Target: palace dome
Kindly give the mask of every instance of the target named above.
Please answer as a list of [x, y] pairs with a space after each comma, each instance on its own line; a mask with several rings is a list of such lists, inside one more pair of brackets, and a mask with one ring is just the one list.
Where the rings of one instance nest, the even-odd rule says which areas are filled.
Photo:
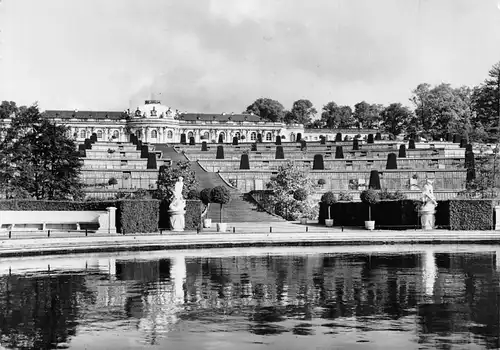
[[135, 111], [131, 111], [131, 116], [134, 118], [138, 118], [153, 119], [160, 118], [173, 119], [179, 112], [165, 105], [161, 104], [161, 100], [146, 100], [144, 104], [137, 107]]

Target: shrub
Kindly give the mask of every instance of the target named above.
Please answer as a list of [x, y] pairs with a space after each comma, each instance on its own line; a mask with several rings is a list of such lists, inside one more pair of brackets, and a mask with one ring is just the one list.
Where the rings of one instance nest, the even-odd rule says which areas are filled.
[[403, 143], [401, 146], [400, 144], [398, 156], [400, 158], [406, 158], [406, 147]]
[[470, 144], [468, 144], [467, 146], [466, 144], [465, 159], [465, 166], [467, 170], [467, 173], [466, 178], [467, 184], [469, 184], [476, 178], [475, 169], [475, 164], [474, 153]]
[[407, 198], [406, 195], [398, 190], [397, 190], [394, 192], [390, 192], [386, 189], [384, 189], [379, 192], [379, 196], [380, 200], [404, 200]]
[[184, 145], [186, 144], [186, 134], [184, 133], [183, 132], [180, 136], [180, 143]]
[[240, 164], [239, 170], [249, 170], [250, 168], [249, 161], [249, 157], [247, 153], [241, 155]]
[[206, 140], [205, 142], [204, 140], [202, 143], [201, 151], [208, 151], [207, 144]]
[[316, 154], [315, 156], [314, 154], [313, 165], [313, 170], [324, 170], [324, 163], [322, 154]]
[[409, 145], [408, 149], [416, 149], [415, 145], [415, 141], [414, 139], [410, 139], [409, 141]]
[[211, 195], [211, 202], [220, 204], [220, 221], [222, 224], [223, 210], [223, 205], [229, 203], [231, 199], [231, 195], [230, 192], [226, 187], [222, 186], [217, 186], [212, 190]]
[[224, 142], [223, 135], [221, 134], [219, 134], [218, 141], [218, 143], [222, 144]]
[[355, 150], [359, 150], [359, 143], [358, 138], [354, 138], [353, 143], [353, 148], [351, 149]]
[[217, 146], [216, 160], [217, 159], [224, 159], [224, 149], [222, 145], [221, 145]]
[[367, 138], [367, 143], [372, 144], [374, 143], [374, 138], [373, 134], [369, 134]]
[[281, 139], [281, 137], [280, 136], [276, 136], [275, 144], [277, 145], [281, 145], [282, 144]]
[[308, 195], [307, 191], [304, 189], [300, 188], [296, 190], [293, 195], [293, 198], [298, 201], [304, 201], [307, 199]]
[[381, 189], [379, 174], [377, 170], [371, 170], [370, 175], [369, 184], [369, 188], [379, 190]]
[[375, 136], [375, 140], [379, 140], [378, 141], [382, 140], [382, 137], [380, 132], [377, 132]]
[[335, 138], [335, 142], [341, 142], [342, 140], [342, 135], [341, 133], [337, 133]]
[[186, 200], [185, 227], [186, 230], [195, 230], [201, 226], [201, 215], [203, 210], [202, 207], [202, 203], [198, 200]]
[[324, 144], [322, 145], [326, 144], [326, 137], [322, 135], [320, 135], [320, 144]]
[[259, 133], [257, 135], [257, 141], [258, 143], [262, 143], [262, 135], [263, 134]]
[[353, 201], [354, 198], [352, 194], [348, 192], [340, 192], [338, 198], [339, 201], [349, 201], [349, 202]]
[[337, 202], [337, 200], [335, 195], [333, 192], [329, 191], [329, 192], [324, 193], [321, 198], [321, 202], [325, 204], [327, 207], [328, 215], [328, 219], [332, 219], [331, 218], [330, 206]]
[[136, 149], [137, 151], [141, 151], [142, 153], [142, 141], [138, 140], [137, 142]]
[[191, 136], [189, 140], [189, 145], [195, 145], [195, 140], [194, 136]]
[[275, 155], [275, 159], [284, 159], [285, 157], [284, 158], [284, 153], [283, 146], [277, 146], [276, 148]]
[[301, 151], [303, 151], [307, 149], [307, 142], [304, 140], [302, 140], [300, 141], [301, 145]]
[[169, 166], [161, 166], [159, 170], [157, 184], [157, 189], [154, 197], [161, 200], [169, 200], [173, 195], [173, 190], [176, 183], [179, 179], [179, 177], [183, 177], [184, 184], [182, 193], [185, 199], [187, 194], [191, 189], [195, 189], [199, 186], [195, 176], [195, 172], [191, 168], [191, 163], [188, 161], [178, 161], [175, 165]]
[[257, 143], [255, 142], [251, 144], [251, 151], [255, 151], [256, 153], [257, 149]]
[[133, 200], [122, 200], [118, 202], [117, 219], [116, 217], [118, 231], [124, 234], [129, 233], [145, 233], [158, 232], [159, 215], [160, 201], [152, 199], [144, 200], [139, 200], [135, 199]]
[[467, 143], [466, 139], [464, 138], [463, 137], [460, 141], [460, 148], [465, 148]]
[[232, 140], [232, 145], [237, 145], [239, 144], [238, 139], [235, 135]]
[[336, 146], [335, 159], [342, 159], [344, 158], [343, 151], [343, 147], [341, 146]]
[[494, 201], [490, 200], [449, 200], [449, 206], [450, 228], [452, 230], [490, 230], [494, 228], [493, 211], [494, 213]]
[[302, 137], [301, 139], [302, 134], [299, 132], [298, 134], [297, 132], [296, 138], [296, 142], [301, 142]]
[[397, 158], [395, 153], [389, 153], [387, 157], [386, 168], [387, 169], [397, 169]]
[[157, 167], [156, 154], [152, 153], [150, 153], [148, 154], [147, 169], [157, 169]]
[[361, 192], [360, 197], [361, 201], [369, 206], [369, 220], [367, 221], [371, 221], [371, 207], [376, 204], [380, 202], [379, 192], [375, 190], [370, 188]]
[[43, 200], [24, 199], [20, 200], [16, 199], [17, 200], [0, 200], [0, 210], [31, 211], [83, 211], [106, 210], [106, 208], [112, 206], [117, 208], [117, 201], [112, 200], [106, 201], [99, 199], [95, 201], [65, 201]]
[[143, 158], [147, 159], [149, 154], [149, 149], [147, 145], [142, 145], [141, 148], [141, 153], [140, 157]]
[[322, 186], [326, 184], [326, 180], [321, 178], [321, 179], [318, 180], [318, 185]]
[[192, 188], [187, 192], [186, 199], [189, 200], [199, 200], [200, 198], [200, 191], [196, 188]]
[[212, 188], [206, 188], [202, 190], [201, 189], [199, 199], [201, 200], [203, 204], [208, 205], [211, 201], [211, 196]]
[[117, 179], [113, 177], [111, 177], [108, 181], [108, 185], [113, 186], [117, 185], [118, 183]]
[[456, 134], [454, 135], [453, 136], [453, 143], [460, 143], [462, 138], [461, 137], [460, 135]]

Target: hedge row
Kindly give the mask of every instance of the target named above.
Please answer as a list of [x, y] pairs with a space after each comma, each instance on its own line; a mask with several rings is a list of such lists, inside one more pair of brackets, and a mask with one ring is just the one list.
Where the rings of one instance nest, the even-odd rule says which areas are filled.
[[[185, 226], [185, 230], [195, 230], [201, 226], [201, 214], [203, 209], [203, 205], [201, 201], [197, 200], [186, 200]], [[159, 218], [158, 223], [160, 228], [164, 229], [171, 229], [170, 224], [168, 211], [170, 203], [167, 201], [161, 201], [159, 208]]]
[[[494, 208], [497, 203], [491, 200], [450, 200], [448, 201], [438, 201], [438, 206], [436, 207], [435, 222], [436, 227], [450, 228], [452, 230], [489, 230], [494, 229], [495, 224], [494, 219]], [[395, 229], [406, 229], [414, 227], [420, 227], [418, 213], [416, 209], [420, 201], [410, 200], [404, 200], [400, 201], [382, 201], [372, 207], [372, 220], [375, 220], [377, 226]], [[334, 226], [364, 226], [364, 221], [368, 219], [368, 205], [358, 202], [338, 202], [329, 207], [331, 217], [334, 221]], [[324, 203], [320, 203], [319, 210], [319, 223], [324, 224], [325, 220], [328, 216], [328, 208]]]
[[90, 202], [60, 201], [28, 200], [8, 200], [0, 201], [0, 210], [35, 211], [105, 211], [107, 207], [113, 206], [117, 208], [116, 215], [116, 224], [117, 232], [122, 233], [141, 233], [158, 232], [159, 201], [150, 199], [142, 200], [135, 199], [131, 200], [125, 200]]

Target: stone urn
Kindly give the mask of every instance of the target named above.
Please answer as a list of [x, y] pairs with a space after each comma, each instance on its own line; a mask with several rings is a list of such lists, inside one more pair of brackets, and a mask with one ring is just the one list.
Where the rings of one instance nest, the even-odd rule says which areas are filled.
[[168, 210], [171, 231], [177, 232], [181, 232], [184, 231], [185, 225], [185, 215], [186, 211], [182, 209], [180, 210]]
[[428, 202], [420, 208], [419, 213], [421, 217], [421, 225], [423, 230], [433, 230], [435, 227], [435, 206], [432, 202]]

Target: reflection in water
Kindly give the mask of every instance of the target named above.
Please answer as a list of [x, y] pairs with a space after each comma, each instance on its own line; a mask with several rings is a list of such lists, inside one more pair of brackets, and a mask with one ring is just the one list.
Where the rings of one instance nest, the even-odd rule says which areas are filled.
[[[30, 270], [23, 269], [22, 259], [0, 277], [0, 345], [9, 348], [45, 348], [84, 347], [92, 343], [92, 348], [129, 348], [132, 338], [136, 347], [150, 346], [180, 348], [257, 348], [263, 344], [290, 349], [312, 348], [326, 346], [334, 340], [346, 348], [357, 343], [379, 343], [396, 349], [404, 347], [449, 348], [453, 346], [499, 348], [499, 278], [495, 253], [436, 253], [431, 248], [419, 253], [409, 254], [385, 253], [282, 255], [229, 256], [215, 257], [191, 256], [178, 253], [163, 257], [138, 259], [133, 256], [109, 256], [54, 259], [50, 268], [36, 269], [32, 267], [36, 260], [30, 260]], [[94, 343], [94, 339], [110, 337], [120, 334], [117, 339]], [[391, 344], [386, 344], [387, 336], [391, 336]]]

